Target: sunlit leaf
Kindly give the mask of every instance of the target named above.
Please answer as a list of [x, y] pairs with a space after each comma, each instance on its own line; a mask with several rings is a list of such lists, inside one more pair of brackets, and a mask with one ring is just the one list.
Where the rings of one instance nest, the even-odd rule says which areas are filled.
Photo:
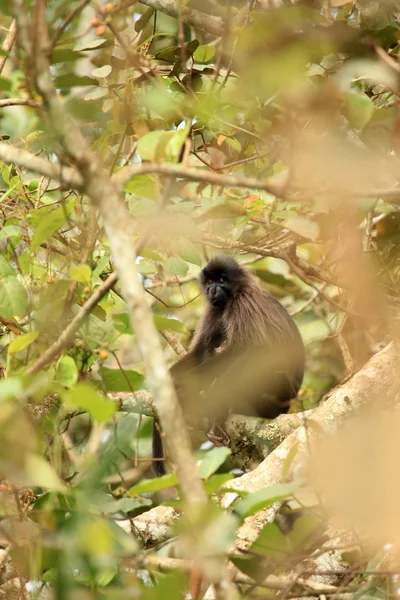
[[7, 277], [8, 276], [13, 275], [17, 272], [16, 271], [5, 257], [0, 254], [0, 277], [3, 276]]
[[74, 203], [73, 201], [68, 203], [63, 207], [59, 207], [44, 215], [40, 221], [33, 236], [31, 244], [31, 251], [35, 251], [40, 245], [50, 237], [59, 229], [63, 226], [72, 210]]
[[189, 268], [186, 262], [181, 259], [177, 257], [170, 257], [165, 261], [163, 266], [168, 273], [175, 275], [184, 277], [188, 273]]
[[270, 486], [266, 488], [257, 491], [248, 495], [244, 498], [236, 503], [233, 508], [233, 512], [242, 519], [243, 519], [255, 513], [289, 497], [297, 489], [298, 485], [294, 483], [283, 483]]
[[201, 266], [202, 262], [202, 259], [195, 246], [191, 241], [184, 238], [180, 238], [173, 243], [173, 247], [177, 254], [184, 260], [191, 263], [196, 265]]
[[67, 388], [71, 388], [77, 383], [79, 374], [78, 369], [75, 362], [73, 358], [69, 356], [62, 356], [57, 363], [55, 379], [62, 385]]
[[110, 368], [102, 367], [98, 370], [106, 391], [111, 392], [123, 391], [128, 392], [134, 390], [144, 389], [144, 376], [139, 372], [132, 370], [108, 369]]
[[20, 316], [24, 315], [27, 309], [28, 301], [28, 297], [25, 289], [16, 277], [11, 276], [6, 278], [0, 278], [0, 315], [5, 318], [10, 318], [14, 316]]
[[111, 65], [103, 65], [102, 67], [94, 69], [91, 73], [93, 77], [98, 78], [104, 78], [106, 77], [111, 73], [112, 69]]
[[90, 282], [91, 276], [91, 270], [89, 266], [84, 264], [79, 265], [74, 265], [70, 267], [69, 272], [69, 277], [73, 280], [79, 282], [86, 283]]
[[29, 453], [26, 457], [25, 467], [30, 484], [34, 486], [39, 486], [51, 491], [66, 492], [67, 490], [64, 484], [62, 483], [57, 474], [49, 462], [39, 455]]
[[220, 466], [224, 463], [228, 456], [230, 456], [231, 452], [229, 448], [220, 447], [216, 447], [209, 451], [206, 455], [201, 464], [200, 469], [200, 476], [204, 479], [208, 479], [211, 475], [217, 471]]
[[296, 218], [289, 219], [284, 222], [284, 226], [305, 238], [315, 241], [318, 239], [320, 233], [318, 224], [310, 219], [303, 217], [294, 217]]
[[199, 45], [198, 47], [193, 54], [193, 57], [195, 61], [203, 64], [209, 62], [215, 55], [215, 48], [210, 46], [204, 45]]
[[8, 350], [9, 355], [19, 352], [26, 348], [34, 342], [39, 335], [39, 331], [33, 331], [23, 335], [21, 335], [18, 337], [9, 345]]
[[168, 487], [174, 486], [178, 484], [178, 478], [176, 473], [172, 473], [153, 479], [144, 479], [129, 489], [129, 495], [133, 497], [140, 494], [154, 492], [159, 491]]
[[103, 422], [111, 418], [117, 410], [116, 404], [100, 395], [92, 385], [88, 382], [84, 382], [78, 384], [74, 389], [64, 395], [65, 400], [69, 405], [86, 411], [98, 422]]
[[186, 333], [187, 331], [185, 326], [182, 322], [177, 319], [168, 318], [160, 315], [153, 315], [154, 322], [157, 329], [158, 330], [164, 329], [181, 333]]

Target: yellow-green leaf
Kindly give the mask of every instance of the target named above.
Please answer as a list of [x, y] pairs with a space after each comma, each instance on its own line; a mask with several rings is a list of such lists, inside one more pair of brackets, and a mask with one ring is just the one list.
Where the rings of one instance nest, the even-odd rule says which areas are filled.
[[8, 350], [8, 354], [10, 355], [21, 351], [26, 348], [35, 341], [39, 334], [39, 331], [33, 331], [26, 334], [19, 336], [10, 343]]

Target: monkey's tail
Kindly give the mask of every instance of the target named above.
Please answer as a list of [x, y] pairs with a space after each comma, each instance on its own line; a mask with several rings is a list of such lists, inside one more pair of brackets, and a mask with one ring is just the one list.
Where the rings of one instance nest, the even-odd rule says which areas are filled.
[[157, 418], [154, 418], [153, 423], [152, 444], [153, 464], [153, 469], [157, 477], [166, 475], [163, 447], [161, 435], [161, 431], [160, 424]]

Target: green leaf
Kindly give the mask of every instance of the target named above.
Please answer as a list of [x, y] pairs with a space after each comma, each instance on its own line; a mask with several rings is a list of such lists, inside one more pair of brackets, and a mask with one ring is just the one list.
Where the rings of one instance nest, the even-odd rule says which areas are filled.
[[74, 48], [74, 52], [90, 51], [93, 50], [97, 49], [106, 45], [110, 45], [113, 43], [109, 40], [100, 38], [99, 38], [89, 41], [87, 41], [83, 42], [85, 43], [79, 44]]
[[169, 318], [159, 315], [153, 315], [154, 322], [157, 330], [165, 329], [170, 331], [174, 331], [180, 333], [187, 333], [187, 329], [183, 323], [177, 319], [173, 318]]
[[23, 234], [23, 230], [19, 226], [13, 225], [8, 225], [3, 227], [0, 231], [0, 240], [19, 236]]
[[64, 207], [60, 207], [46, 214], [40, 221], [33, 236], [31, 244], [31, 251], [35, 251], [40, 245], [54, 234], [57, 230], [63, 226], [67, 218], [72, 211], [75, 201], [69, 201]]
[[184, 277], [187, 273], [189, 269], [188, 264], [181, 259], [177, 257], [169, 257], [165, 262], [163, 266], [168, 273], [175, 275]]
[[285, 227], [291, 230], [305, 238], [314, 241], [316, 241], [319, 237], [320, 232], [318, 224], [310, 219], [303, 217], [297, 217], [292, 219], [286, 220], [284, 223]]
[[0, 277], [2, 276], [6, 277], [10, 276], [14, 276], [15, 270], [10, 263], [4, 256], [0, 254]]
[[0, 315], [5, 318], [10, 318], [16, 316], [21, 316], [26, 313], [28, 302], [28, 297], [25, 289], [16, 277], [11, 277], [11, 276], [5, 279], [0, 279]]
[[292, 482], [273, 485], [250, 494], [235, 504], [233, 508], [233, 512], [242, 519], [244, 519], [253, 514], [272, 505], [289, 497], [298, 486]]
[[320, 527], [323, 521], [319, 516], [311, 514], [306, 514], [299, 517], [295, 522], [292, 529], [287, 536], [288, 540], [293, 551], [303, 548], [306, 543], [310, 541], [310, 540]]
[[94, 89], [89, 92], [84, 96], [84, 100], [87, 101], [94, 101], [99, 99], [102, 98], [108, 94], [108, 88], [96, 87]]
[[223, 485], [228, 481], [233, 479], [234, 477], [232, 473], [222, 473], [213, 475], [203, 483], [207, 494], [213, 494], [217, 492], [221, 487]]
[[55, 491], [64, 493], [68, 490], [61, 481], [52, 466], [41, 456], [34, 454], [28, 454], [26, 457], [26, 461], [25, 466], [30, 485], [35, 486], [39, 486], [51, 491]]
[[10, 378], [0, 380], [0, 401], [2, 401], [14, 398], [18, 396], [22, 393], [23, 389], [23, 383], [21, 377], [8, 377]]
[[87, 265], [84, 264], [80, 265], [74, 265], [70, 267], [69, 272], [69, 276], [72, 280], [83, 283], [87, 283], [90, 282], [91, 276], [91, 268]]
[[61, 385], [67, 388], [71, 388], [77, 383], [79, 374], [78, 369], [75, 362], [73, 358], [69, 356], [64, 356], [59, 359], [57, 364], [55, 378]]
[[204, 64], [210, 61], [215, 55], [215, 48], [205, 45], [199, 45], [198, 47], [193, 54], [193, 57], [195, 61], [196, 62]]
[[179, 256], [184, 260], [191, 263], [196, 265], [201, 266], [202, 262], [201, 257], [197, 250], [195, 246], [191, 241], [184, 238], [180, 238], [172, 244], [174, 249]]
[[278, 526], [274, 523], [269, 523], [263, 527], [258, 536], [250, 548], [250, 552], [261, 554], [269, 557], [280, 558], [285, 558], [288, 554], [290, 550], [290, 547], [288, 539], [282, 532]]
[[134, 28], [137, 33], [138, 33], [143, 29], [153, 15], [155, 11], [155, 9], [151, 7], [148, 7], [144, 12], [136, 22], [135, 21]]
[[217, 471], [220, 466], [224, 463], [228, 456], [230, 456], [231, 452], [229, 448], [217, 447], [209, 451], [202, 462], [200, 468], [200, 477], [204, 479], [208, 479], [211, 475]]
[[347, 116], [351, 124], [358, 129], [363, 129], [370, 121], [376, 109], [372, 100], [365, 94], [360, 91], [353, 90], [344, 94], [345, 103], [346, 103]]
[[140, 274], [145, 275], [151, 274], [156, 272], [156, 267], [153, 262], [152, 262], [148, 260], [140, 260], [137, 266], [137, 269]]
[[130, 488], [128, 492], [131, 497], [141, 494], [159, 491], [168, 487], [174, 486], [178, 484], [178, 478], [176, 473], [171, 473], [155, 479], [144, 479], [134, 486]]
[[55, 86], [58, 88], [66, 88], [68, 89], [72, 87], [78, 87], [82, 86], [83, 87], [91, 85], [95, 85], [97, 84], [96, 80], [88, 76], [80, 76], [76, 74], [72, 73], [67, 74], [58, 76], [55, 80]]
[[87, 411], [92, 416], [95, 421], [102, 422], [106, 421], [112, 417], [117, 410], [117, 406], [111, 401], [101, 396], [91, 384], [87, 382], [83, 382], [78, 384], [72, 391], [64, 394], [65, 402], [72, 406]]
[[156, 161], [157, 155], [157, 149], [159, 144], [166, 132], [158, 130], [156, 131], [152, 131], [146, 134], [142, 137], [140, 139], [137, 146], [137, 150], [142, 160]]
[[112, 69], [111, 65], [103, 65], [102, 67], [94, 69], [91, 73], [92, 76], [96, 78], [104, 78], [108, 76], [111, 73]]
[[[127, 192], [139, 197], [154, 200], [158, 198], [160, 192], [159, 183], [157, 179], [150, 175], [145, 174], [136, 176], [127, 183], [124, 189]], [[145, 255], [142, 253], [143, 257]]]
[[129, 392], [129, 391], [143, 389], [144, 385], [144, 376], [139, 372], [132, 370], [124, 370], [123, 372], [119, 369], [111, 369], [104, 367], [100, 367], [99, 372], [107, 392], [118, 392], [122, 391]]
[[16, 337], [10, 345], [9, 344], [8, 353], [10, 355], [19, 352], [26, 348], [34, 342], [39, 335], [39, 331], [33, 331], [26, 334]]
[[175, 52], [175, 50], [179, 47], [177, 46], [170, 46], [166, 48], [165, 48], [157, 53], [156, 52], [155, 58], [158, 60], [162, 60], [170, 63], [174, 63], [176, 59]]

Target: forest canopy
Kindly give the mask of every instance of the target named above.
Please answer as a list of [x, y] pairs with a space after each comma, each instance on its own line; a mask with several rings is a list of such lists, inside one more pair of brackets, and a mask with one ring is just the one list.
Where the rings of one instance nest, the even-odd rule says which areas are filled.
[[[198, 598], [237, 599], [324, 597], [380, 599], [399, 595], [398, 525], [399, 385], [397, 340], [400, 279], [400, 146], [400, 13], [397, 0], [117, 0], [107, 3], [90, 0], [0, 0], [0, 599], [58, 600]], [[218, 447], [209, 441], [204, 423], [186, 425], [168, 369], [186, 352], [206, 303], [198, 285], [199, 272], [216, 253], [232, 256], [281, 302], [297, 324], [306, 348], [306, 371], [301, 389], [288, 414], [271, 421], [230, 414], [225, 425], [230, 444]], [[168, 475], [155, 479], [150, 460], [153, 416], [158, 415], [168, 453]]]

